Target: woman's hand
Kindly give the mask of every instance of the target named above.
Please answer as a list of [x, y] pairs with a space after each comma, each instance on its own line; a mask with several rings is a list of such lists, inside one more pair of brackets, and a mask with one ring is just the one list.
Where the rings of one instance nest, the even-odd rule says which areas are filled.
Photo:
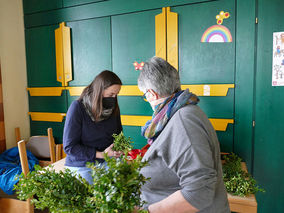
[[116, 158], [120, 157], [123, 153], [120, 151], [113, 151], [112, 148], [114, 145], [115, 144], [112, 144], [104, 150], [104, 153], [108, 153], [106, 154], [110, 157], [116, 157]]

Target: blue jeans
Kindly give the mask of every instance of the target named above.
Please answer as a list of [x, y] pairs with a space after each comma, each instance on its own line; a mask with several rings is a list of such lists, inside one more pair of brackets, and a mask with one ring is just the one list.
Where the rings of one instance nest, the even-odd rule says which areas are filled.
[[[70, 172], [75, 172], [77, 176], [78, 175], [82, 175], [80, 176], [85, 179], [88, 183], [92, 185], [93, 183], [93, 179], [91, 173], [92, 175], [91, 171], [92, 171], [90, 168], [86, 167], [76, 167], [66, 166], [64, 167], [68, 169], [72, 171]], [[97, 166], [101, 168], [104, 167], [107, 171], [108, 167], [106, 162], [102, 162], [104, 163], [99, 163]]]

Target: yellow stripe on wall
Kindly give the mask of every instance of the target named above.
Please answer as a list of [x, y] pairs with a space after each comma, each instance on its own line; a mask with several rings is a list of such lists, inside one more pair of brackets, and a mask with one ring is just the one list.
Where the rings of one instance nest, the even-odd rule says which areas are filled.
[[232, 119], [209, 119], [213, 127], [216, 131], [226, 131], [228, 124], [233, 124], [234, 122], [234, 120]]
[[178, 14], [170, 11], [170, 7], [168, 7], [166, 8], [167, 12], [167, 61], [174, 67], [178, 70]]
[[57, 81], [60, 82], [61, 82], [62, 86], [65, 86], [64, 75], [64, 66], [63, 43], [63, 35], [62, 26], [60, 23], [60, 27], [55, 30], [55, 44], [56, 62], [56, 67]]
[[190, 91], [198, 96], [227, 96], [228, 90], [229, 88], [233, 88], [235, 87], [234, 84], [209, 84], [207, 85], [181, 85], [181, 89], [184, 90], [188, 88]]
[[[235, 88], [234, 84], [210, 84], [206, 85], [200, 84], [202, 85], [181, 85], [182, 90], [189, 88], [189, 90], [199, 96], [226, 96], [229, 88]], [[61, 96], [62, 92], [63, 89], [69, 90], [70, 96], [80, 96], [82, 92], [85, 87], [43, 87], [41, 88], [27, 88], [27, 89], [30, 93], [31, 96]], [[142, 96], [143, 94], [139, 89], [137, 85], [123, 85], [119, 94], [117, 95], [122, 96]]]
[[38, 121], [55, 122], [62, 122], [64, 118], [66, 115], [66, 113], [54, 113], [38, 112], [31, 112], [27, 113], [31, 116], [31, 120], [34, 121]]
[[30, 94], [30, 96], [60, 96], [62, 95], [62, 91], [66, 88], [62, 87], [44, 87], [40, 88], [27, 88], [27, 90]]
[[56, 60], [56, 65], [57, 81], [61, 82], [63, 86], [67, 86], [69, 81], [73, 80], [72, 73], [72, 68], [71, 49], [70, 28], [66, 26], [64, 22], [63, 21], [55, 31], [55, 40]]
[[[66, 115], [66, 113], [55, 113], [35, 112], [29, 112], [28, 114], [31, 116], [31, 120], [34, 121], [56, 122], [62, 122], [64, 118]], [[150, 116], [146, 116], [126, 115], [121, 115], [121, 119], [122, 125], [129, 126], [144, 126], [147, 121], [152, 119], [152, 117]], [[212, 125], [216, 131], [226, 131], [228, 124], [233, 124], [235, 120], [231, 119], [209, 119], [212, 124]]]
[[155, 52], [156, 56], [157, 56], [164, 59], [165, 60], [167, 60], [167, 43], [166, 32], [167, 34], [166, 23], [167, 20], [166, 15], [166, 8], [162, 8], [162, 13], [155, 16]]
[[121, 115], [121, 121], [122, 125], [131, 126], [144, 126], [147, 121], [152, 119], [152, 117], [150, 116], [143, 116], [127, 115]]
[[[150, 116], [144, 116], [126, 115], [121, 115], [121, 119], [122, 125], [131, 126], [144, 126], [147, 121], [152, 119], [152, 117]], [[235, 120], [231, 119], [209, 119], [212, 124], [212, 125], [216, 131], [226, 131], [228, 124], [233, 124]]]
[[70, 96], [80, 96], [83, 91], [85, 87], [66, 87], [67, 91], [68, 89], [69, 91]]

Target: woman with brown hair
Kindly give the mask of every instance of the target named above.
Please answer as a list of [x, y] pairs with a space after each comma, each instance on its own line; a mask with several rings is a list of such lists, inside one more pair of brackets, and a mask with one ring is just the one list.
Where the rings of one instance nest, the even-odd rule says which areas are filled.
[[65, 163], [66, 168], [79, 174], [90, 183], [92, 183], [91, 170], [85, 166], [87, 162], [98, 162], [100, 166], [106, 166], [103, 157], [104, 153], [112, 157], [118, 157], [122, 154], [112, 150], [113, 144], [113, 134], [118, 134], [122, 131], [122, 127], [120, 117], [120, 112], [117, 100], [117, 94], [119, 93], [122, 83], [118, 76], [113, 72], [105, 70], [95, 77], [91, 84], [84, 89], [79, 99], [72, 102], [68, 110], [64, 128], [63, 143], [64, 150], [67, 155]]

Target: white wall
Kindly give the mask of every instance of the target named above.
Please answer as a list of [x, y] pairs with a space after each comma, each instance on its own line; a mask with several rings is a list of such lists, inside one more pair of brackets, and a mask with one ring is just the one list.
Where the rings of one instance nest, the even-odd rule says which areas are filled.
[[20, 126], [22, 138], [27, 139], [30, 133], [30, 130], [28, 112], [28, 95], [26, 90], [27, 86], [26, 63], [25, 49], [24, 26], [22, 0], [0, 0], [0, 58], [2, 77], [4, 112], [6, 143], [7, 149], [15, 146], [15, 141], [14, 128]]

